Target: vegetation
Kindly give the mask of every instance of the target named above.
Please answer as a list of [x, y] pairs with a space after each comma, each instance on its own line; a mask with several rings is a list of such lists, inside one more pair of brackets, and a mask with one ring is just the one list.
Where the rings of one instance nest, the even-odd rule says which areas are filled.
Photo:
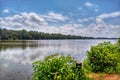
[[74, 57], [69, 56], [66, 56], [55, 54], [54, 55], [48, 56], [43, 60], [34, 62], [33, 65], [34, 71], [32, 80], [88, 80], [90, 79], [86, 77], [83, 68], [82, 70], [82, 65], [80, 64], [81, 65], [76, 65], [76, 60], [72, 58]]
[[89, 70], [90, 71], [95, 72], [110, 73], [115, 73], [119, 74], [120, 72], [120, 38], [119, 40], [116, 44], [112, 44], [109, 42], [107, 42], [101, 43], [96, 46], [92, 46], [90, 50], [90, 51], [87, 52], [87, 58], [84, 62], [84, 65], [85, 69]]
[[38, 39], [92, 39], [92, 37], [85, 37], [81, 36], [69, 35], [64, 35], [59, 33], [57, 34], [51, 34], [42, 32], [34, 31], [19, 30], [15, 31], [17, 30], [10, 30], [4, 29], [0, 29], [0, 39], [3, 40], [17, 40], [21, 39], [22, 40], [27, 39], [31, 40]]

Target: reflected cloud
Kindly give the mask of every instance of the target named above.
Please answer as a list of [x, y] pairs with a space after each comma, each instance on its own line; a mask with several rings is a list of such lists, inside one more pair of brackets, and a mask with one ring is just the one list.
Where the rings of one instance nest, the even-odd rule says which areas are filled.
[[29, 65], [31, 64], [21, 64], [17, 62], [5, 59], [1, 59], [0, 57], [0, 80], [31, 80], [32, 73], [33, 71], [31, 66]]

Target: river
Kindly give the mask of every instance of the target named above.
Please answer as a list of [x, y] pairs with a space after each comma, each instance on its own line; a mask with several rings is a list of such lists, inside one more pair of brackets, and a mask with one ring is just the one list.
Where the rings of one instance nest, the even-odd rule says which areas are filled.
[[86, 57], [86, 51], [90, 49], [90, 46], [93, 46], [98, 44], [99, 43], [106, 41], [111, 41], [109, 42], [114, 43], [118, 40], [114, 39], [108, 39], [110, 40], [104, 39], [93, 39], [85, 40], [81, 39], [83, 40], [26, 40], [8, 41], [1, 41], [0, 44], [0, 80], [31, 80], [31, 78], [33, 71], [32, 65], [31, 65], [33, 61], [44, 59], [44, 57], [55, 53], [64, 53], [65, 55], [69, 54], [74, 57], [78, 60], [82, 62]]

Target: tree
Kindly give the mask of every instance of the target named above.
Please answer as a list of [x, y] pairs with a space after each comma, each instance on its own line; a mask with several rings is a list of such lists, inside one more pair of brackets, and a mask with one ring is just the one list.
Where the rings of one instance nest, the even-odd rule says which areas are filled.
[[42, 32], [34, 31], [27, 31], [23, 29], [24, 30], [14, 30], [0, 29], [0, 39], [1, 39], [5, 40], [3, 39], [9, 40], [24, 39], [33, 39], [31, 40], [36, 39], [87, 39], [85, 38], [89, 39], [91, 37], [84, 37], [72, 35], [64, 35], [59, 33], [57, 34], [52, 34], [54, 33], [51, 34]]
[[0, 29], [0, 40], [2, 37], [2, 29]]

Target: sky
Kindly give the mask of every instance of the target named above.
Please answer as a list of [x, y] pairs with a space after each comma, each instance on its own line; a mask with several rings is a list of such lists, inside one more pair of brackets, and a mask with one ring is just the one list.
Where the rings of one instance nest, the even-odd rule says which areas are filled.
[[28, 31], [31, 30], [48, 33], [59, 33], [69, 35], [67, 34], [74, 35], [82, 36], [99, 37], [120, 37], [120, 0], [0, 0], [0, 28], [3, 28], [15, 30], [19, 30], [24, 29]]

